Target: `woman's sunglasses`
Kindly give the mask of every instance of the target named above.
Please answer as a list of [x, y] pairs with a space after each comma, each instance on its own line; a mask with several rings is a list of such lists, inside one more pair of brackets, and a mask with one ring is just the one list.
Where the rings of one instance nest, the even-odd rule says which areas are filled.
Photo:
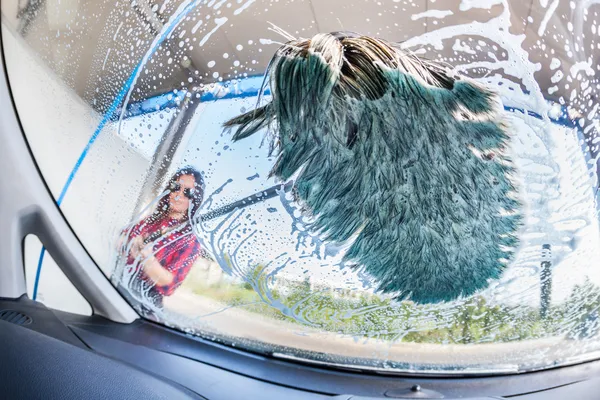
[[[196, 190], [195, 188], [185, 188], [183, 191], [183, 195], [189, 199], [192, 200], [194, 197]], [[177, 182], [172, 182], [169, 186], [169, 190], [172, 192], [179, 192], [181, 189], [181, 184]]]

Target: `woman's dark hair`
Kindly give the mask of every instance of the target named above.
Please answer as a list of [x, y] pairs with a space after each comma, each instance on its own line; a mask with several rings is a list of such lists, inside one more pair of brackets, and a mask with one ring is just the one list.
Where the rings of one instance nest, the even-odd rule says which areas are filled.
[[[191, 166], [186, 166], [175, 172], [167, 182], [166, 185], [167, 190], [178, 181], [181, 176], [190, 175], [194, 177], [194, 182], [195, 190], [193, 193], [193, 198], [190, 200], [192, 204], [190, 216], [193, 216], [199, 208], [202, 203], [205, 189], [205, 182], [200, 172]], [[152, 216], [157, 219], [166, 216], [169, 210], [169, 195], [164, 195], [158, 203]]]

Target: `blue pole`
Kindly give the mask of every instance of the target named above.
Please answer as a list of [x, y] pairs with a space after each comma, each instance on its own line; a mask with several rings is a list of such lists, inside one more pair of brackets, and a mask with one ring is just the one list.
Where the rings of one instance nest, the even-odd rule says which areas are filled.
[[[129, 90], [142, 66], [143, 58], [133, 70], [121, 90], [117, 95], [103, 117], [100, 123], [91, 136], [70, 173], [66, 181], [56, 202], [59, 207], [60, 207], [70, 186], [88, 153], [91, 147], [96, 140], [102, 130], [111, 119], [113, 114], [124, 98]], [[154, 53], [165, 39], [179, 23], [195, 6], [198, 1], [193, 1], [184, 8], [184, 9], [171, 23], [161, 35], [150, 52]], [[33, 291], [33, 300], [36, 299], [43, 259], [45, 252], [45, 247], [42, 247], [38, 263], [36, 274], [36, 278]]]

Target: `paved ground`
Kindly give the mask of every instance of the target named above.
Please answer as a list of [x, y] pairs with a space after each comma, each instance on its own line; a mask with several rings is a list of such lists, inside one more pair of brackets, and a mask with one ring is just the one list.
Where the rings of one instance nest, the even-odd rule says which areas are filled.
[[168, 310], [191, 318], [191, 324], [198, 328], [237, 337], [241, 340], [248, 339], [299, 349], [350, 357], [385, 359], [412, 364], [457, 365], [494, 365], [505, 370], [513, 370], [524, 360], [535, 361], [563, 359], [573, 355], [577, 349], [582, 348], [582, 343], [554, 338], [541, 340], [507, 343], [463, 345], [449, 345], [402, 343], [389, 344], [373, 340], [357, 339], [319, 331], [293, 323], [275, 320], [238, 308], [228, 308], [224, 305], [184, 290], [180, 290], [164, 302]]

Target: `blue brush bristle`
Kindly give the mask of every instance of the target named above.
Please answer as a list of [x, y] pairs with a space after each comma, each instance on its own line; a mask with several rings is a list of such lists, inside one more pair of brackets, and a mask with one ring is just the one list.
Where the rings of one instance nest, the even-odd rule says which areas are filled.
[[234, 139], [242, 139], [273, 123], [278, 159], [271, 173], [285, 181], [302, 169], [296, 178], [296, 197], [314, 217], [313, 230], [322, 232], [328, 240], [344, 244], [353, 239], [344, 259], [376, 278], [378, 291], [420, 303], [447, 301], [472, 294], [488, 285], [489, 280], [499, 278], [517, 245], [516, 233], [521, 221], [515, 187], [512, 181], [513, 167], [505, 153], [509, 138], [495, 94], [469, 79], [451, 77], [438, 65], [417, 58], [381, 40], [360, 36], [318, 35], [310, 40], [296, 41], [282, 47], [275, 56], [269, 72], [273, 100], [265, 106], [228, 121], [225, 126], [238, 126]]

